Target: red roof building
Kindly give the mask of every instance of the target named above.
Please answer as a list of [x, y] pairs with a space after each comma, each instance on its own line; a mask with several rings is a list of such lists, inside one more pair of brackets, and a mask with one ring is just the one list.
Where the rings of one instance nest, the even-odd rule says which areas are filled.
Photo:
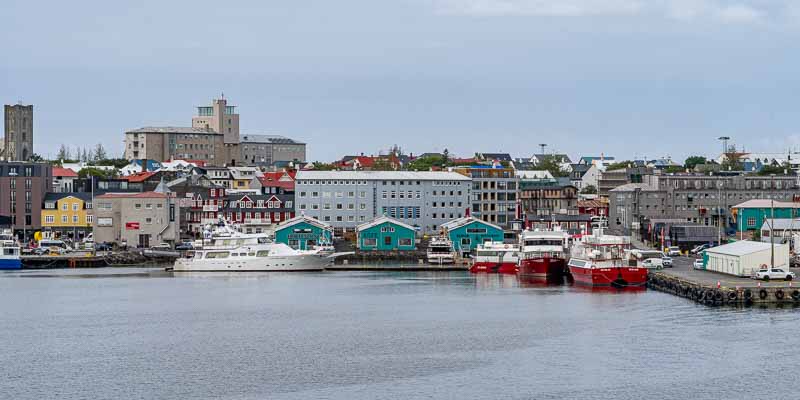
[[276, 193], [280, 192], [283, 193], [294, 192], [295, 188], [295, 179], [296, 171], [292, 170], [288, 171], [265, 172], [263, 176], [258, 178], [263, 188], [262, 193]]
[[74, 171], [73, 170], [68, 168], [57, 167], [53, 166], [52, 171], [53, 177], [58, 177], [77, 178], [78, 174]]

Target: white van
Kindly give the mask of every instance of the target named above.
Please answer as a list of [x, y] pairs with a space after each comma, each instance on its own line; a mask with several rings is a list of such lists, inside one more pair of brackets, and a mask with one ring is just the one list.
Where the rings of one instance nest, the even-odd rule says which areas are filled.
[[679, 247], [677, 246], [670, 246], [669, 248], [668, 246], [667, 256], [673, 257], [677, 256], [681, 256], [681, 251]]
[[44, 239], [38, 242], [39, 247], [36, 252], [38, 254], [42, 254], [50, 251], [50, 249], [57, 249], [58, 253], [62, 253], [74, 250], [61, 240]]
[[648, 258], [642, 262], [642, 266], [645, 268], [652, 269], [661, 269], [664, 267], [662, 258]]

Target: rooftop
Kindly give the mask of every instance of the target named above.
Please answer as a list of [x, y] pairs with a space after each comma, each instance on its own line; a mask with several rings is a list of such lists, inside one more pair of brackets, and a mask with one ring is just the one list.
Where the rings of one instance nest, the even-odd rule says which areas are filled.
[[627, 192], [634, 191], [638, 189], [642, 191], [659, 191], [659, 188], [657, 186], [646, 183], [629, 183], [617, 187], [609, 191], [612, 192]]
[[74, 171], [72, 169], [59, 167], [53, 167], [52, 169], [52, 173], [53, 177], [78, 177], [78, 174]]
[[284, 136], [276, 135], [261, 135], [248, 134], [241, 136], [241, 143], [261, 143], [284, 144], [306, 144], [292, 139]]
[[126, 133], [164, 133], [193, 134], [205, 134], [222, 135], [212, 130], [204, 128], [186, 127], [173, 127], [167, 126], [165, 127], [144, 127], [132, 130], [127, 131]]
[[769, 199], [752, 199], [736, 205], [731, 208], [768, 208], [772, 207], [779, 208], [800, 208], [800, 203], [788, 202], [777, 201], [773, 201]]
[[109, 193], [95, 197], [98, 199], [103, 199], [126, 198], [165, 198], [169, 197], [165, 194], [156, 192], [139, 192], [135, 193]]
[[302, 170], [297, 172], [296, 177], [297, 180], [332, 180], [336, 179], [347, 180], [426, 180], [430, 181], [435, 180], [470, 181], [469, 177], [453, 172], [429, 171], [324, 171], [312, 171]]
[[[707, 249], [706, 252], [710, 253], [736, 256], [740, 256], [754, 253], [762, 251], [768, 251], [771, 247], [770, 243], [743, 240], [732, 243]], [[779, 245], [775, 246], [779, 248]]]
[[357, 226], [356, 229], [358, 232], [387, 222], [396, 225], [415, 231], [418, 229], [416, 228], [392, 218], [385, 216], [379, 216], [371, 221]]

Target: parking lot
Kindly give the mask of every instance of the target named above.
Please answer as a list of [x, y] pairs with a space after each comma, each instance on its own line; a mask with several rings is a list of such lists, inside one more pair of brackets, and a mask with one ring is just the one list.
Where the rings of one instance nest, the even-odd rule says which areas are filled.
[[[800, 286], [800, 282], [776, 281], [771, 281], [767, 282], [754, 280], [748, 277], [737, 277], [711, 271], [693, 269], [693, 263], [696, 257], [678, 256], [680, 257], [673, 257], [673, 267], [663, 269], [660, 272], [707, 286], [716, 286], [718, 281], [722, 287], [736, 288], [737, 287], [754, 287], [760, 284], [764, 287], [779, 287]], [[800, 269], [796, 268], [790, 269], [800, 276]]]

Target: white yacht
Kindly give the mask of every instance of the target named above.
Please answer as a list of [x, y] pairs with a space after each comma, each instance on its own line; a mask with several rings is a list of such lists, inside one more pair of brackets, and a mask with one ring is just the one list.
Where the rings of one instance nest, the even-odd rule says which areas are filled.
[[322, 247], [311, 250], [296, 250], [285, 244], [268, 241], [266, 234], [242, 234], [226, 224], [221, 222], [219, 227], [212, 233], [207, 230], [202, 248], [194, 251], [187, 252], [186, 257], [177, 259], [172, 270], [177, 272], [206, 271], [320, 271], [332, 263], [335, 257], [346, 253], [332, 253], [328, 247]]
[[438, 236], [433, 238], [432, 238], [429, 244], [427, 252], [427, 261], [431, 264], [453, 264], [455, 261], [455, 253], [452, 242], [445, 236]]
[[20, 259], [21, 249], [12, 234], [10, 230], [4, 230], [0, 235], [0, 270], [16, 270], [21, 268], [21, 257]]

